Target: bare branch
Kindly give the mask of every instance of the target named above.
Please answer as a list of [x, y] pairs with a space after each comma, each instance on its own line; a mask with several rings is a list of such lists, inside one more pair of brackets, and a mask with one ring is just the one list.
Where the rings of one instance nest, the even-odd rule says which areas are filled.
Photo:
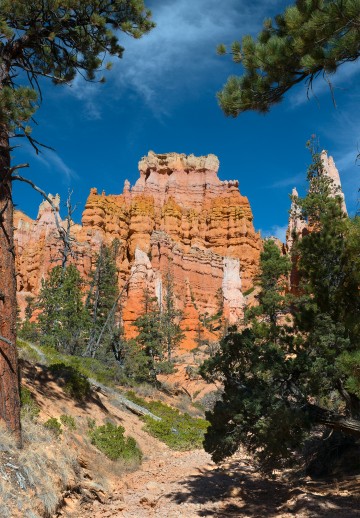
[[14, 173], [11, 177], [12, 180], [17, 180], [28, 184], [44, 198], [50, 205], [53, 211], [56, 225], [60, 236], [64, 235], [65, 230], [63, 228], [60, 224], [59, 219], [57, 215], [57, 208], [47, 194], [33, 182], [30, 180], [19, 175], [14, 175]]
[[0, 341], [1, 341], [12, 347], [14, 347], [16, 346], [12, 343], [14, 342], [12, 342], [6, 338], [0, 335]]
[[19, 169], [28, 168], [29, 168], [29, 164], [27, 163], [23, 163], [25, 164], [20, 164], [16, 166], [14, 166], [10, 168], [11, 174], [15, 171]]

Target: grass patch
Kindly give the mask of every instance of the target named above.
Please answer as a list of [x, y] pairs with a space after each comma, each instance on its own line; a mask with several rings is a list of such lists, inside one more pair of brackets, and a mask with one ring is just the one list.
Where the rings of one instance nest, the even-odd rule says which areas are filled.
[[64, 414], [60, 416], [60, 419], [61, 423], [69, 429], [71, 430], [75, 430], [76, 429], [76, 425], [75, 421], [73, 417], [66, 414]]
[[121, 426], [117, 426], [111, 423], [106, 423], [105, 425], [94, 427], [90, 432], [91, 443], [93, 444], [111, 460], [115, 460], [122, 459], [126, 461], [136, 461], [140, 462], [142, 458], [142, 453], [133, 437], [125, 437], [124, 435], [125, 429]]
[[62, 433], [61, 425], [59, 421], [55, 418], [50, 418], [44, 423], [44, 427], [52, 433], [57, 437], [59, 437]]
[[21, 386], [20, 392], [21, 410], [21, 417], [27, 416], [31, 419], [36, 419], [40, 412], [40, 408], [36, 402], [31, 392], [27, 387]]
[[93, 378], [100, 383], [102, 383], [108, 386], [113, 386], [116, 379], [117, 379], [118, 375], [117, 369], [113, 366], [107, 365], [96, 359], [76, 356], [68, 355], [60, 353], [50, 346], [41, 346], [41, 349], [47, 358], [49, 364], [62, 363], [67, 366], [72, 367], [84, 376], [88, 378]]
[[148, 402], [137, 396], [132, 390], [125, 394], [133, 402], [151, 411], [152, 413], [161, 418], [161, 421], [156, 421], [146, 415], [141, 418], [146, 424], [145, 430], [166, 444], [171, 448], [177, 450], [189, 450], [202, 448], [205, 433], [209, 425], [208, 421], [200, 418], [195, 418], [185, 413], [181, 413], [177, 410], [159, 401], [152, 401]]

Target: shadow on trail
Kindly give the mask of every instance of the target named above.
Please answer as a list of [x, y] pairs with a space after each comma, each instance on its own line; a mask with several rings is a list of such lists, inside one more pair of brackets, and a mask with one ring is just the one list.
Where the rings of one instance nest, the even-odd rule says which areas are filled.
[[[38, 393], [48, 400], [68, 401], [72, 401], [75, 407], [85, 410], [91, 409], [91, 405], [97, 405], [104, 413], [109, 413], [108, 409], [104, 405], [95, 391], [91, 390], [85, 396], [78, 399], [77, 397], [69, 394], [64, 389], [66, 385], [66, 375], [62, 373], [55, 373], [51, 371], [51, 367], [37, 364], [36, 366], [32, 365], [25, 361], [21, 361], [21, 370], [24, 377], [27, 381], [35, 390], [32, 396], [40, 408], [44, 406], [36, 395]], [[74, 370], [72, 367], [64, 366], [68, 373], [72, 374]]]
[[[354, 518], [359, 516], [359, 507], [360, 501], [359, 482], [354, 482], [353, 487], [355, 494], [347, 495], [331, 494], [333, 485], [321, 485], [314, 487], [310, 491], [305, 488], [295, 487], [283, 482], [262, 477], [250, 467], [239, 463], [231, 463], [226, 471], [220, 468], [210, 471], [204, 470], [182, 481], [183, 491], [166, 496], [179, 504], [187, 502], [202, 504], [202, 508], [197, 514], [201, 517], [215, 516], [220, 518], [228, 516], [237, 517], [252, 517], [303, 516], [334, 518]], [[221, 506], [215, 506], [214, 502], [221, 502]]]

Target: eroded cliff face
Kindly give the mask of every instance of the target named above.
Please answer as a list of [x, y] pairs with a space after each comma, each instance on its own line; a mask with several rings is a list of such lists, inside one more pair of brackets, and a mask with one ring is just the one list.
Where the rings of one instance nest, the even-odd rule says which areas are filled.
[[[145, 285], [160, 299], [163, 295], [164, 277], [168, 271], [173, 277], [178, 307], [186, 313], [185, 346], [195, 346], [195, 333], [199, 333], [199, 321], [203, 315], [214, 315], [223, 306], [224, 317], [233, 324], [243, 315], [243, 292], [251, 287], [257, 270], [261, 244], [260, 235], [254, 231], [252, 212], [247, 198], [240, 194], [237, 180], [222, 182], [218, 177], [219, 162], [216, 156], [197, 157], [174, 153], [160, 154], [150, 153], [139, 162], [140, 177], [133, 187], [126, 180], [122, 195], [99, 194], [96, 189], [91, 189], [82, 218], [82, 224], [73, 226], [75, 262], [83, 275], [87, 277], [92, 267], [101, 242], [109, 244], [116, 238], [120, 244], [117, 260], [120, 288], [124, 287], [123, 316], [126, 331], [129, 336], [135, 332], [132, 323], [141, 312], [141, 299]], [[42, 279], [59, 256], [59, 243], [54, 219], [50, 206], [45, 201], [40, 208], [38, 218], [34, 221], [21, 213], [16, 214], [16, 234], [19, 305], [23, 310], [26, 295], [39, 293]]]

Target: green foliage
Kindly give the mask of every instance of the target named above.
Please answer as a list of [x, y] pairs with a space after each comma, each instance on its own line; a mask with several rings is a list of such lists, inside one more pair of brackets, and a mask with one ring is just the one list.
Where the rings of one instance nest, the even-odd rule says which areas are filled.
[[164, 337], [161, 325], [161, 318], [160, 309], [157, 303], [157, 299], [151, 296], [150, 292], [145, 288], [143, 299], [143, 308], [144, 312], [141, 316], [137, 318], [134, 324], [137, 328], [139, 333], [136, 339], [137, 344], [144, 353], [147, 359], [145, 368], [146, 372], [147, 381], [156, 383], [156, 373], [157, 375], [156, 361], [162, 360], [164, 352]]
[[184, 337], [183, 333], [180, 326], [180, 322], [182, 317], [182, 312], [176, 309], [175, 304], [174, 283], [173, 274], [168, 270], [165, 277], [165, 282], [164, 284], [165, 292], [163, 310], [161, 314], [161, 330], [163, 335], [165, 350], [166, 348], [168, 362], [170, 362], [173, 350], [178, 346]]
[[265, 242], [260, 264], [258, 306], [247, 311], [247, 328], [240, 333], [231, 332], [220, 342], [220, 351], [202, 365], [201, 374], [209, 381], [219, 380], [225, 389], [221, 400], [216, 402], [214, 409], [205, 415], [211, 424], [205, 437], [205, 449], [218, 461], [234, 453], [241, 444], [254, 454], [263, 470], [271, 470], [293, 460], [295, 451], [300, 452], [311, 431], [323, 425], [347, 435], [360, 434], [360, 383], [358, 346], [360, 339], [360, 230], [358, 218], [351, 220], [342, 212], [342, 200], [332, 182], [322, 172], [322, 163], [319, 155], [313, 152], [313, 162], [309, 170], [310, 189], [305, 199], [297, 199], [298, 213], [306, 222], [310, 231], [293, 244], [293, 263], [299, 270], [301, 280], [296, 297], [285, 295], [286, 280], [289, 270], [289, 261], [281, 255], [275, 244], [270, 241]]
[[360, 399], [360, 350], [355, 351], [342, 353], [336, 360], [336, 366], [338, 370], [342, 373], [345, 378], [345, 388], [351, 393], [355, 395]]
[[35, 322], [31, 322], [30, 320], [33, 314], [35, 307], [35, 298], [31, 296], [27, 296], [25, 299], [27, 303], [25, 310], [25, 319], [18, 327], [17, 332], [17, 336], [19, 336], [25, 340], [30, 340], [28, 341], [36, 342], [39, 338], [39, 330], [37, 325]]
[[121, 426], [117, 426], [107, 422], [105, 425], [94, 427], [90, 432], [91, 442], [110, 459], [113, 460], [123, 459], [126, 461], [141, 461], [142, 457], [142, 453], [135, 441], [132, 437], [125, 437], [124, 435], [125, 429]]
[[59, 266], [52, 269], [48, 279], [42, 282], [42, 287], [39, 295], [38, 306], [41, 311], [39, 318], [39, 326], [41, 333], [41, 342], [48, 345], [52, 345], [60, 351], [72, 354], [79, 352], [83, 349], [88, 323], [88, 317], [82, 301], [82, 293], [81, 289], [83, 284], [82, 280], [78, 271], [74, 265], [70, 265], [64, 270]]
[[143, 416], [142, 419], [146, 424], [145, 430], [155, 437], [162, 441], [171, 448], [177, 450], [188, 450], [201, 448], [205, 433], [209, 423], [203, 419], [194, 418], [187, 414], [180, 413], [179, 411], [159, 401], [146, 401], [138, 397], [134, 392], [130, 391], [125, 395], [135, 403], [146, 408], [161, 419], [161, 421], [157, 421], [147, 416]]
[[27, 319], [25, 319], [21, 324], [19, 328], [18, 329], [17, 335], [21, 338], [29, 341], [34, 342], [38, 341], [39, 337], [39, 330], [37, 325], [35, 322], [31, 322]]
[[116, 264], [116, 255], [118, 250], [117, 241], [110, 247], [102, 245], [96, 259], [95, 270], [91, 273], [90, 288], [86, 303], [90, 318], [90, 326], [89, 337], [85, 355], [91, 357], [100, 356], [105, 359], [109, 354], [113, 352], [116, 359], [119, 348], [119, 344], [121, 332], [119, 324], [116, 321], [116, 307], [119, 300], [118, 275]]
[[55, 418], [50, 418], [44, 423], [44, 427], [48, 429], [50, 431], [57, 437], [59, 437], [62, 433], [61, 425], [59, 421]]
[[[145, 7], [142, 0], [114, 0], [110, 2], [66, 0], [34, 0], [30, 2], [3, 0], [0, 6], [0, 37], [1, 57], [0, 64], [2, 81], [0, 92], [0, 124], [6, 127], [9, 132], [19, 131], [24, 135], [30, 135], [31, 128], [27, 125], [36, 111], [38, 97], [34, 88], [39, 86], [40, 78], [49, 78], [56, 84], [70, 83], [78, 73], [90, 80], [99, 79], [96, 74], [103, 64], [104, 56], [113, 55], [121, 58], [124, 50], [118, 41], [119, 30], [137, 39], [152, 29], [154, 25], [150, 19], [151, 14]], [[19, 75], [28, 80], [28, 85], [19, 85], [16, 79]]]
[[95, 428], [96, 424], [96, 420], [92, 418], [89, 418], [88, 416], [87, 421], [88, 427], [91, 431], [92, 430]]
[[71, 430], [75, 430], [76, 428], [76, 426], [75, 419], [71, 416], [64, 414], [60, 416], [60, 419], [61, 423], [69, 429]]
[[20, 392], [21, 412], [21, 417], [27, 416], [31, 419], [36, 419], [40, 412], [40, 408], [36, 402], [31, 392], [27, 387], [21, 386]]
[[252, 287], [250, 288], [243, 293], [244, 297], [248, 296], [249, 295], [254, 292], [255, 288], [256, 287]]
[[[360, 16], [360, 3], [353, 0], [306, 1], [298, 0], [291, 6], [287, 7], [283, 13], [276, 16], [274, 21], [270, 19], [265, 20], [263, 29], [255, 39], [251, 36], [244, 36], [241, 41], [233, 43], [230, 50], [234, 61], [243, 65], [244, 72], [242, 76], [231, 76], [218, 96], [220, 105], [225, 114], [236, 117], [242, 112], [250, 109], [265, 113], [275, 104], [281, 101], [288, 90], [299, 82], [306, 81], [310, 89], [314, 79], [322, 73], [326, 78], [335, 72], [344, 63], [356, 60], [360, 54], [360, 38], [358, 28]], [[216, 51], [223, 55], [227, 49], [221, 44]]]
[[60, 363], [75, 369], [84, 376], [88, 378], [93, 378], [100, 383], [102, 383], [111, 386], [116, 382], [123, 380], [123, 372], [121, 367], [115, 360], [110, 363], [108, 361], [106, 364], [96, 359], [70, 355], [59, 353], [55, 348], [50, 345], [44, 345], [40, 347], [46, 357], [49, 364]]
[[91, 387], [89, 382], [87, 378], [81, 374], [78, 370], [71, 366], [67, 365], [63, 363], [57, 363], [50, 365], [49, 370], [57, 379], [61, 384], [65, 392], [71, 397], [78, 400], [84, 400], [90, 395], [91, 391]]

